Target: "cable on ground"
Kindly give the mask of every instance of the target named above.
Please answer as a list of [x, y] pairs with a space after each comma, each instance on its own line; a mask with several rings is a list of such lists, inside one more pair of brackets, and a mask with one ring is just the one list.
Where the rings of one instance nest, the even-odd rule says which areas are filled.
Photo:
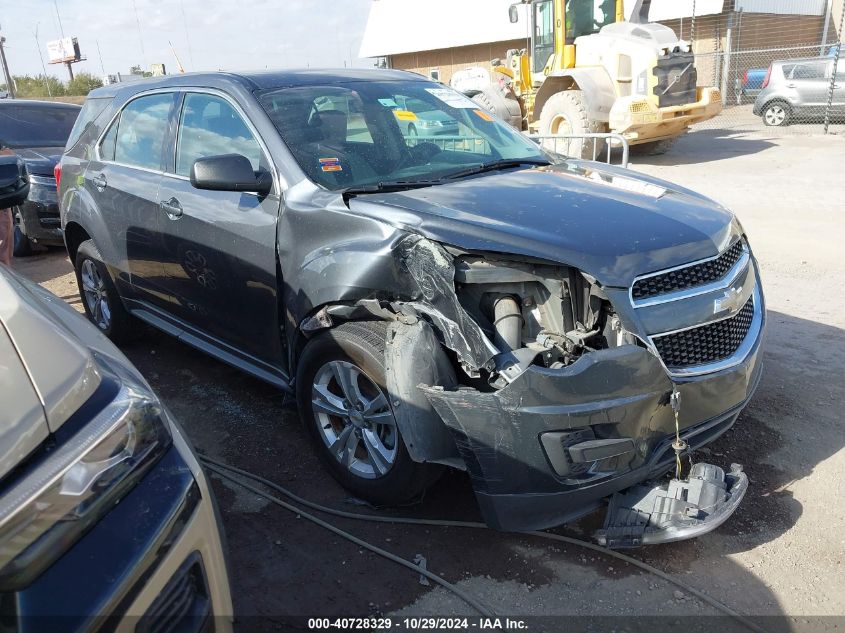
[[[224, 463], [201, 454], [198, 459], [211, 471], [313, 522], [354, 543], [426, 577], [454, 593], [483, 615], [491, 617], [495, 615], [492, 609], [455, 585], [407, 560], [369, 543], [308, 513], [303, 512], [298, 508], [232, 476], [233, 473], [252, 480], [279, 493], [297, 503], [319, 512], [347, 519], [384, 523], [446, 527], [458, 527], [476, 529], [490, 529], [485, 523], [468, 521], [441, 520], [371, 515], [340, 510], [312, 502], [265, 478], [250, 472]], [[724, 613], [756, 633], [767, 633], [764, 629], [718, 600], [653, 566], [627, 555], [590, 542], [545, 531], [534, 531], [517, 534], [526, 535], [556, 541], [591, 550], [627, 563], [671, 583], [716, 609]]]

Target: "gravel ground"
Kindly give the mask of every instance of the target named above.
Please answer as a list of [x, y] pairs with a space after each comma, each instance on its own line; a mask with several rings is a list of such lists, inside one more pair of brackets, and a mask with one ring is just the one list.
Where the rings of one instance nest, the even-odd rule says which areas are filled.
[[[638, 161], [632, 168], [673, 180], [713, 197], [738, 213], [761, 263], [769, 313], [764, 377], [755, 398], [731, 431], [711, 446], [707, 460], [720, 464], [743, 462], [751, 480], [750, 492], [733, 518], [715, 532], [691, 541], [634, 550], [632, 555], [717, 598], [744, 615], [786, 617], [758, 620], [767, 631], [844, 629], [845, 617], [844, 520], [845, 438], [841, 414], [845, 390], [845, 226], [840, 215], [845, 208], [845, 137], [781, 136], [704, 129], [681, 139], [669, 155]], [[241, 630], [290, 630], [295, 615], [470, 614], [472, 610], [444, 589], [421, 586], [418, 576], [365, 551], [248, 492], [214, 477], [229, 543], [234, 599]], [[658, 621], [678, 626], [684, 616], [716, 615], [716, 611], [671, 585], [626, 564], [589, 551], [510, 534], [452, 528], [402, 527], [337, 519], [336, 524], [403, 557], [425, 556], [429, 568], [509, 615], [635, 615], [672, 616]], [[311, 451], [294, 409], [279, 392], [157, 332], [123, 348], [173, 410], [200, 451], [264, 475], [310, 499], [352, 511], [364, 511], [324, 471]], [[477, 520], [478, 513], [467, 477], [457, 472], [442, 478], [421, 505], [393, 511], [399, 515]], [[53, 251], [14, 263], [20, 271], [78, 307], [75, 281], [64, 253]], [[602, 522], [600, 512], [560, 531], [585, 538]]]

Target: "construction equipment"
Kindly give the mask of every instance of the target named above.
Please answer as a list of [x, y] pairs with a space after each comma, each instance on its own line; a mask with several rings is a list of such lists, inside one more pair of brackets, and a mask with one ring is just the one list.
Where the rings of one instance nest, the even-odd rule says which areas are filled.
[[[625, 21], [623, 0], [522, 0], [510, 7], [510, 22], [519, 21], [519, 5], [526, 4], [530, 11], [529, 50], [509, 50], [506, 62], [492, 60], [494, 81], [472, 99], [517, 128], [544, 136], [579, 135], [609, 132], [623, 135], [630, 143], [632, 153], [662, 153], [693, 124], [712, 118], [721, 111], [721, 94], [715, 87], [697, 87], [697, 75], [689, 43], [679, 39], [668, 26], [647, 22], [651, 0], [636, 0], [630, 20]], [[570, 144], [571, 154], [587, 157], [591, 147], [585, 142]]]

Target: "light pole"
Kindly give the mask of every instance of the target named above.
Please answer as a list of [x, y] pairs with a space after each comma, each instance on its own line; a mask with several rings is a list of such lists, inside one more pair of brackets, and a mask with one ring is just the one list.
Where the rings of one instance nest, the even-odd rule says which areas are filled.
[[52, 95], [49, 80], [46, 71], [46, 66], [45, 66], [38, 38], [38, 33], [40, 22], [38, 22], [35, 29], [34, 36], [36, 43], [36, 47], [38, 52], [42, 67], [44, 79], [45, 86], [47, 90], [49, 98], [53, 96]]
[[5, 79], [8, 93], [11, 98], [15, 98], [15, 87], [10, 73], [8, 67], [5, 55], [4, 46], [3, 46], [6, 40], [4, 36], [0, 35], [0, 66], [2, 66], [3, 75]]

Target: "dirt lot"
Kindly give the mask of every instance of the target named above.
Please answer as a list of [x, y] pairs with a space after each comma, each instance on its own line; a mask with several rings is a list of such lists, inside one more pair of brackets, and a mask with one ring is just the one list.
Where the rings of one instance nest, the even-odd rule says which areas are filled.
[[[769, 311], [765, 372], [759, 391], [732, 431], [710, 447], [709, 460], [721, 464], [743, 462], [751, 480], [751, 490], [736, 515], [716, 532], [691, 541], [636, 550], [632, 554], [708, 593], [742, 613], [757, 616], [792, 616], [764, 621], [765, 630], [821, 630], [845, 627], [845, 618], [811, 618], [845, 615], [845, 532], [845, 460], [842, 406], [845, 398], [845, 208], [845, 137], [780, 137], [707, 130], [682, 138], [670, 155], [637, 163], [634, 168], [676, 181], [713, 197], [738, 213], [761, 263]], [[253, 495], [214, 478], [229, 542], [235, 604], [242, 630], [291, 630], [291, 615], [362, 615], [382, 612], [427, 614], [472, 613], [471, 609], [443, 589], [421, 586], [418, 576], [373, 555]], [[527, 537], [454, 528], [414, 528], [335, 520], [340, 526], [405, 558], [423, 554], [430, 568], [494, 605], [500, 614], [634, 614], [674, 616], [716, 614], [712, 608], [676, 591], [676, 587], [614, 560], [571, 546], [559, 547]], [[125, 350], [175, 413], [199, 451], [260, 473], [312, 500], [354, 511], [361, 510], [326, 474], [311, 451], [296, 414], [279, 392], [152, 330]], [[456, 473], [441, 480], [422, 505], [401, 510], [402, 515], [475, 519], [479, 515], [466, 476]], [[68, 261], [59, 251], [15, 262], [19, 270], [65, 299], [79, 305]], [[563, 531], [586, 538], [602, 519], [600, 512]]]

